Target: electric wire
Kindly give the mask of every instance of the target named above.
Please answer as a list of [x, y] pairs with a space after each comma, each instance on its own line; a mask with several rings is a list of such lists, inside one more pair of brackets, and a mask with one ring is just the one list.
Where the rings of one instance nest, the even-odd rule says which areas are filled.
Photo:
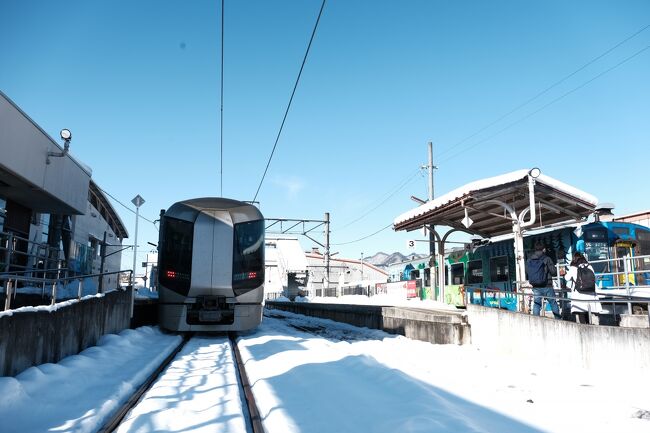
[[302, 73], [314, 38], [317, 30], [318, 26], [326, 1], [327, 0], [323, 0], [317, 19], [315, 24], [298, 74], [282, 121], [273, 147], [258, 187], [252, 202], [256, 200], [266, 175], [272, 159], [280, 137], [289, 111]]
[[641, 54], [650, 48], [650, 45], [649, 45], [629, 56], [613, 66], [600, 73], [578, 86], [568, 91], [532, 112], [510, 124], [491, 135], [475, 143], [444, 159], [442, 162], [448, 161], [473, 148], [490, 140], [498, 135], [538, 113], [553, 104], [559, 101], [569, 95], [586, 86], [597, 79], [608, 73]]
[[223, 198], [223, 107], [224, 71], [224, 20], [225, 0], [221, 0], [221, 62], [220, 85], [220, 100], [221, 104], [220, 115], [220, 194]]
[[371, 234], [355, 240], [341, 243], [332, 243], [329, 245], [336, 246], [345, 245], [355, 243], [369, 238], [385, 230], [393, 225], [391, 222], [390, 224]]
[[151, 223], [155, 226], [155, 222], [151, 220], [150, 220], [143, 216], [138, 214], [137, 212], [126, 205], [109, 193], [100, 187], [98, 185], [97, 188], [112, 199], [123, 207], [128, 210], [134, 214], [138, 215], [140, 218]]
[[602, 58], [650, 27], [650, 23], [627, 37], [615, 45], [599, 55], [595, 57], [580, 67], [549, 86], [524, 102], [520, 104], [490, 123], [486, 125], [470, 135], [452, 145], [438, 154], [439, 157], [447, 153], [491, 127], [498, 123], [502, 120], [526, 106], [559, 85]]
[[348, 227], [358, 221], [362, 219], [369, 214], [381, 206], [385, 203], [397, 193], [405, 188], [412, 180], [416, 175], [420, 173], [420, 168], [417, 168], [415, 171], [410, 173], [405, 180], [401, 181], [398, 188], [394, 190], [394, 191], [378, 204], [372, 208], [355, 219], [347, 223], [340, 227], [336, 227], [337, 230], [341, 230]]

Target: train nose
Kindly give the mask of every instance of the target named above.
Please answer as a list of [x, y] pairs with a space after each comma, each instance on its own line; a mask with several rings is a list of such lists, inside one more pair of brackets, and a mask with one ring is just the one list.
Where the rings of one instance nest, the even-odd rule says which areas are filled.
[[187, 319], [187, 324], [232, 324], [234, 320], [234, 308], [226, 302], [226, 297], [222, 296], [205, 296], [196, 298], [196, 302], [188, 308]]

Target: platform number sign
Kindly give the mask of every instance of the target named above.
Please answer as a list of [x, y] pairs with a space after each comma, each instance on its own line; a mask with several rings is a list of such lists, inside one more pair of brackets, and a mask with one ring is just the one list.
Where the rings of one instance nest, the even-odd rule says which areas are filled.
[[408, 240], [407, 243], [407, 248], [411, 250], [414, 250], [415, 248], [415, 240]]

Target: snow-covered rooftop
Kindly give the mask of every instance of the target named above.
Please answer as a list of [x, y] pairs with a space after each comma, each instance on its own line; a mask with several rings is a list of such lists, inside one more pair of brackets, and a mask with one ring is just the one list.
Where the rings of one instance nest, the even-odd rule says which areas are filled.
[[304, 252], [297, 238], [289, 237], [278, 237], [280, 238], [267, 237], [266, 243], [271, 245], [275, 244], [276, 250], [275, 258], [278, 264], [284, 271], [305, 272], [308, 268], [308, 263]]
[[[528, 188], [528, 168], [468, 183], [416, 208], [399, 215], [394, 221], [394, 230], [411, 230], [419, 228], [426, 224], [443, 225], [458, 228], [464, 228], [461, 223], [467, 208], [468, 215], [474, 222], [469, 231], [489, 236], [493, 236], [510, 232], [512, 225], [510, 219], [498, 217], [504, 213], [503, 208], [487, 201], [498, 200], [508, 204], [519, 213], [529, 205]], [[585, 217], [592, 212], [598, 201], [596, 197], [544, 174], [535, 179], [535, 202], [539, 207], [538, 214], [542, 214], [537, 223], [543, 225], [573, 219], [578, 220]]]

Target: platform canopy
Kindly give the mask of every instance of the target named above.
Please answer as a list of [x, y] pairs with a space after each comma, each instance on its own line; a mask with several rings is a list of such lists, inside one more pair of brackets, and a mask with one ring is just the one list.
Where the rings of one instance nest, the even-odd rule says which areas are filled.
[[461, 230], [487, 238], [513, 232], [513, 214], [527, 220], [530, 215], [530, 210], [526, 211], [530, 206], [530, 177], [534, 178], [534, 198], [536, 217], [534, 224], [527, 229], [544, 227], [553, 224], [572, 220], [581, 221], [593, 212], [597, 202], [597, 198], [572, 186], [540, 173], [538, 169], [520, 170], [498, 176], [472, 182], [400, 215], [394, 221], [393, 226], [394, 230], [415, 230], [427, 225], [446, 226]]

